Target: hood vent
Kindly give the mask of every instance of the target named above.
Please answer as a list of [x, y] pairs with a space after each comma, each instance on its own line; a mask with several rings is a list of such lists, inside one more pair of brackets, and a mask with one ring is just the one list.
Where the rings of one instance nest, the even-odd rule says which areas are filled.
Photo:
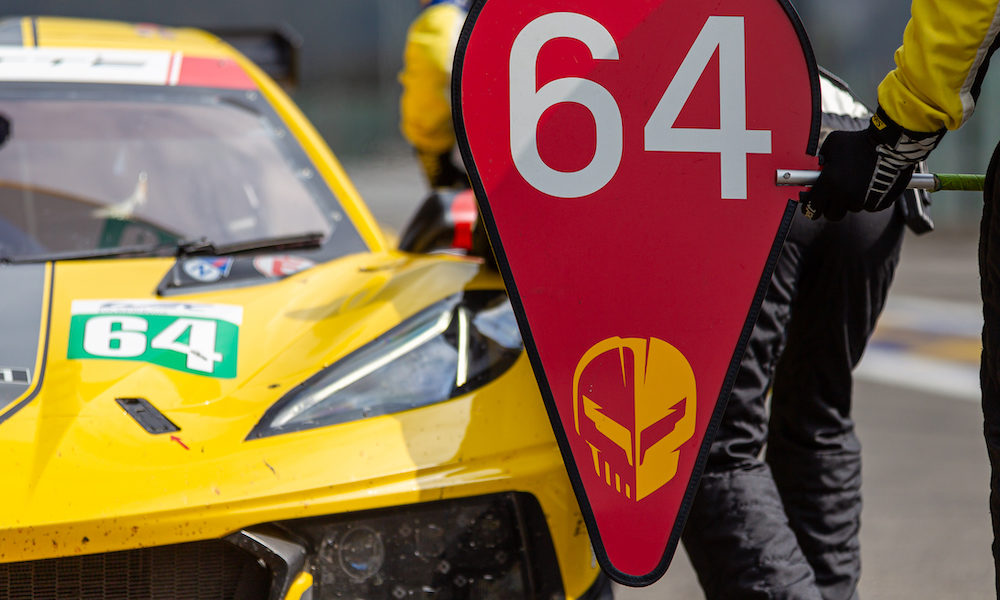
[[143, 398], [116, 398], [116, 401], [123, 409], [130, 416], [150, 434], [160, 434], [180, 431], [179, 427], [158, 410], [147, 400]]

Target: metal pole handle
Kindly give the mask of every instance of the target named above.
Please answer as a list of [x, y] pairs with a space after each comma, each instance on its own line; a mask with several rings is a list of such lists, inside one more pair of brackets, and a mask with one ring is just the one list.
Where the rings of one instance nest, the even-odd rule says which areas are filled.
[[[984, 189], [985, 176], [973, 174], [938, 174], [914, 173], [906, 187], [910, 189], [923, 189], [931, 191], [948, 190], [971, 191], [980, 191]], [[778, 169], [776, 173], [776, 185], [810, 186], [815, 183], [821, 171]]]

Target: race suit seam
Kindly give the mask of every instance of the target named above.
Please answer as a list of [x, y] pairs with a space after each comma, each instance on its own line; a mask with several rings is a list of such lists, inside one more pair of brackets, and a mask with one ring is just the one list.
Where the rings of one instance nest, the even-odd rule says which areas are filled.
[[976, 101], [971, 91], [979, 77], [979, 72], [983, 64], [989, 56], [991, 47], [1000, 30], [1000, 4], [998, 4], [986, 36], [985, 36], [978, 49], [965, 81], [960, 89], [959, 94], [963, 109], [962, 124], [966, 122], [974, 112]]

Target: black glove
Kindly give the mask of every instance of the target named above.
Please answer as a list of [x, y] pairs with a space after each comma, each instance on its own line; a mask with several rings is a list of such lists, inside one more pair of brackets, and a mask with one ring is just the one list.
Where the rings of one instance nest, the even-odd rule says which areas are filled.
[[10, 126], [10, 120], [0, 113], [0, 146], [3, 146], [6, 142], [9, 136], [11, 127]]
[[818, 154], [823, 168], [817, 181], [811, 190], [800, 194], [801, 211], [810, 219], [818, 219], [821, 215], [832, 221], [840, 221], [850, 211], [879, 211], [890, 207], [904, 190], [917, 164], [925, 159], [943, 137], [945, 129], [929, 133], [914, 132], [903, 128], [892, 121], [879, 106], [868, 128], [862, 131], [835, 131], [829, 134]]
[[426, 152], [417, 150], [417, 154], [431, 188], [468, 187], [467, 176], [463, 171], [454, 165], [451, 156], [451, 152], [439, 153]]

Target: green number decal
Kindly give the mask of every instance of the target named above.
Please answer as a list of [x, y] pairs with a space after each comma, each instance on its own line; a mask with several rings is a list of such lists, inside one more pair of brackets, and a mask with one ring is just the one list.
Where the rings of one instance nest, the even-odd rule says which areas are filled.
[[67, 358], [73, 359], [109, 359], [141, 361], [188, 373], [221, 378], [236, 377], [239, 327], [242, 320], [242, 307], [223, 305], [192, 304], [129, 300], [85, 300], [73, 302]]

